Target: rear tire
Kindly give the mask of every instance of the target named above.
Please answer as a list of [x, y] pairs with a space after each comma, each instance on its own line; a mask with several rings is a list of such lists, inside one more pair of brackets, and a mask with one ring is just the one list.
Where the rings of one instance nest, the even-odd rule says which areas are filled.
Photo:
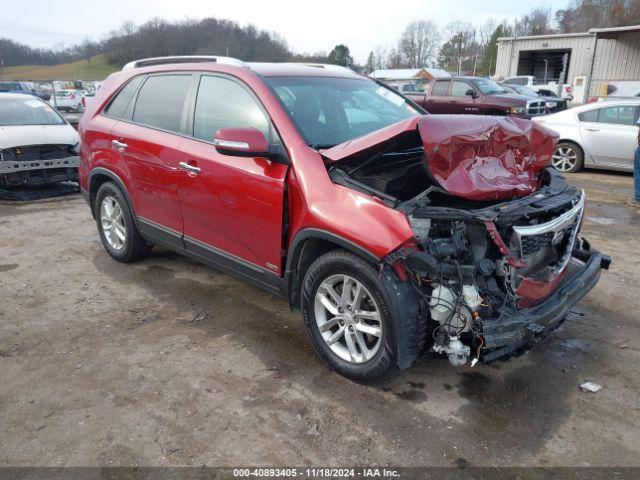
[[584, 160], [584, 155], [582, 149], [575, 143], [567, 141], [561, 141], [558, 145], [552, 156], [552, 166], [557, 170], [563, 173], [573, 173], [577, 172], [583, 168]]
[[[363, 383], [380, 383], [392, 376], [399, 366], [406, 368], [415, 360], [424, 343], [426, 319], [418, 315], [418, 302], [408, 294], [405, 302], [412, 305], [401, 313], [396, 296], [400, 292], [402, 297], [408, 287], [389, 272], [382, 275], [374, 266], [355, 255], [343, 250], [333, 250], [316, 259], [306, 272], [302, 287], [302, 310], [307, 333], [316, 352], [332, 370], [350, 379]], [[345, 294], [345, 284], [348, 289]]]
[[106, 182], [99, 187], [94, 206], [94, 213], [99, 233], [103, 246], [110, 256], [119, 262], [128, 263], [136, 261], [148, 256], [152, 247], [140, 235], [135, 223], [130, 207], [122, 190], [114, 182]]

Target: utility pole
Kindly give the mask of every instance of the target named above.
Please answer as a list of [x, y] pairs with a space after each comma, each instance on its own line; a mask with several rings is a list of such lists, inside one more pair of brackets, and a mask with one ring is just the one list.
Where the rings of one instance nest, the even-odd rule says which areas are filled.
[[458, 61], [457, 72], [457, 76], [460, 76], [461, 74], [462, 59], [461, 55], [462, 43], [462, 33], [460, 30], [458, 33]]
[[479, 46], [476, 42], [476, 35], [475, 26], [474, 29], [473, 43], [476, 48], [475, 49], [475, 55], [473, 67], [473, 74], [472, 76], [476, 77], [476, 70], [479, 52]]

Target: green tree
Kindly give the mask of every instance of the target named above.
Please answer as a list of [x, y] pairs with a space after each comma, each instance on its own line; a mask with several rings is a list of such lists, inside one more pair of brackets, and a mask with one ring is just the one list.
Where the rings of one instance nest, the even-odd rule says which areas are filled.
[[510, 30], [505, 21], [497, 26], [490, 38], [488, 43], [485, 49], [482, 61], [482, 68], [485, 73], [490, 76], [492, 75], [495, 68], [497, 56], [497, 42], [498, 38], [507, 36], [511, 34]]
[[366, 71], [369, 73], [373, 72], [376, 68], [376, 59], [375, 55], [373, 51], [371, 51], [368, 56], [368, 58], [366, 64]]
[[351, 57], [349, 48], [345, 44], [340, 44], [335, 46], [329, 54], [327, 58], [328, 63], [348, 67], [353, 65], [353, 58]]

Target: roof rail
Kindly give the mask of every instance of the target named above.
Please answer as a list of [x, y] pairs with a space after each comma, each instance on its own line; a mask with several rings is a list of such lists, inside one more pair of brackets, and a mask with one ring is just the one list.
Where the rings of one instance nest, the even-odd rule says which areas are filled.
[[246, 64], [242, 61], [236, 58], [221, 56], [166, 56], [164, 57], [157, 57], [141, 59], [130, 62], [125, 65], [122, 70], [158, 65], [178, 63], [192, 63], [209, 62], [246, 67]]
[[332, 64], [315, 63], [303, 62], [294, 62], [295, 64], [312, 67], [318, 68], [322, 68], [327, 70], [331, 70], [342, 71], [346, 70], [352, 73], [356, 73], [351, 69], [344, 66]]

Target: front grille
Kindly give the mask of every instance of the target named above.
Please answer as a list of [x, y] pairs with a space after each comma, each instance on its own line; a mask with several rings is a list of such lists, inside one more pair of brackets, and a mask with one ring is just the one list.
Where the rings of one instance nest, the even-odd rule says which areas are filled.
[[3, 151], [3, 156], [5, 160], [24, 161], [55, 160], [68, 157], [74, 154], [70, 151], [71, 145], [38, 145], [36, 146], [15, 147]]
[[533, 102], [529, 104], [528, 103], [527, 113], [531, 115], [540, 115], [546, 113], [546, 102]]
[[547, 232], [543, 234], [530, 236], [526, 236], [521, 239], [521, 252], [523, 257], [527, 257], [534, 254], [543, 249], [551, 246], [554, 235], [553, 232]]
[[79, 164], [79, 159], [78, 155], [72, 152], [70, 145], [41, 145], [37, 146], [14, 147], [6, 149], [0, 151], [0, 174], [9, 174], [17, 172], [34, 171], [45, 169], [73, 168], [77, 168]]
[[[541, 267], [551, 267], [551, 274], [557, 274], [564, 269], [570, 258], [583, 214], [585, 197], [582, 191], [567, 211], [550, 220], [540, 224], [513, 227], [514, 232], [513, 243], [518, 256], [526, 265], [525, 269], [529, 271], [535, 266], [527, 264], [531, 262], [547, 262], [542, 265], [535, 265]], [[549, 264], [546, 259], [553, 259], [553, 263]]]

